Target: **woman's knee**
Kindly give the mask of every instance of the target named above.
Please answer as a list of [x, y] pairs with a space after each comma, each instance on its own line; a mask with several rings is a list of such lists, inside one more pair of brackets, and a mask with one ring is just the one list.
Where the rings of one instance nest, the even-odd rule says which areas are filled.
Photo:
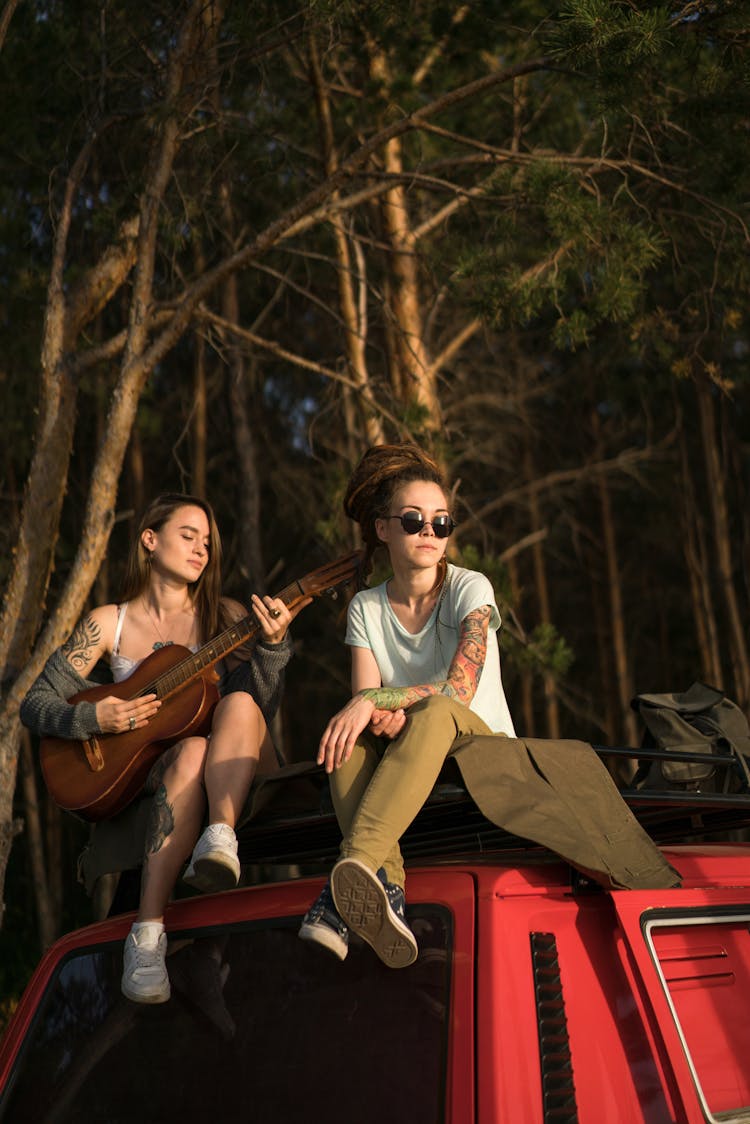
[[412, 719], [416, 716], [424, 716], [424, 721], [434, 718], [439, 721], [454, 715], [457, 707], [463, 704], [457, 704], [455, 700], [444, 694], [435, 694], [422, 699], [410, 706], [407, 712], [408, 719]]
[[255, 731], [257, 737], [261, 737], [265, 734], [266, 725], [262, 712], [255, 701], [248, 693], [238, 691], [225, 696], [220, 699], [215, 709], [212, 724], [213, 731], [217, 732], [222, 729], [249, 730]]
[[183, 780], [198, 779], [202, 778], [206, 758], [208, 743], [205, 737], [189, 737], [184, 739], [174, 747], [175, 751], [171, 765], [174, 774]]

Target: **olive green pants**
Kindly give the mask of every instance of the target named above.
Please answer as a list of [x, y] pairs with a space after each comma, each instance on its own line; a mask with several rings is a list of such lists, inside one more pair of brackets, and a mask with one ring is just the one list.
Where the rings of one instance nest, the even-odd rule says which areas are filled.
[[409, 708], [407, 725], [398, 739], [389, 742], [363, 735], [348, 763], [331, 775], [331, 788], [343, 836], [341, 857], [357, 859], [374, 871], [384, 865], [388, 880], [403, 886], [404, 872], [398, 841], [424, 804], [448, 755], [455, 759], [468, 792], [485, 817], [508, 832], [545, 846], [610, 889], [668, 888], [680, 885], [680, 876], [660, 852], [623, 799], [602, 761], [589, 744], [574, 740], [512, 739], [493, 734], [469, 709], [443, 696], [432, 696]]
[[406, 726], [398, 738], [392, 741], [375, 737], [366, 731], [359, 738], [348, 761], [330, 775], [330, 783], [333, 802], [342, 834], [341, 857], [357, 858], [373, 870], [384, 867], [388, 881], [403, 887], [405, 875], [398, 840], [414, 819], [429, 795], [447, 758], [460, 738], [473, 735], [488, 735], [492, 733], [487, 724], [467, 707], [442, 695], [434, 695], [409, 707]]

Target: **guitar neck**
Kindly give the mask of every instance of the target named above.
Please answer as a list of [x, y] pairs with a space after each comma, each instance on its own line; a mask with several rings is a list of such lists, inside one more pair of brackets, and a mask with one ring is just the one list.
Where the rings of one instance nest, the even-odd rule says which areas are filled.
[[[155, 693], [158, 699], [165, 699], [251, 638], [260, 630], [260, 624], [254, 614], [249, 614], [237, 621], [166, 672], [160, 675], [138, 692], [139, 696]], [[280, 592], [277, 596], [289, 608], [307, 596], [300, 582], [296, 580]]]

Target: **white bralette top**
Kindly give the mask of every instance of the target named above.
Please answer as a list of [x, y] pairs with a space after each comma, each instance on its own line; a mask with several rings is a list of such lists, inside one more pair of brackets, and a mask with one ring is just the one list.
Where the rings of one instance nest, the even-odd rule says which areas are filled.
[[[122, 629], [128, 605], [128, 602], [118, 605], [118, 615], [113, 647], [109, 662], [114, 682], [121, 682], [129, 676], [142, 661], [130, 659], [119, 654], [119, 647]], [[197, 651], [197, 646], [189, 646], [192, 652]], [[156, 644], [155, 650], [164, 645]]]

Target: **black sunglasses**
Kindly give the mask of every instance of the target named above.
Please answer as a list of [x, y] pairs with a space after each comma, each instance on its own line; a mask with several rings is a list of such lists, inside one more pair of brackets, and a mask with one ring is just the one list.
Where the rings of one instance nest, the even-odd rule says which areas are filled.
[[420, 533], [425, 526], [430, 525], [436, 538], [446, 538], [450, 536], [457, 525], [451, 516], [447, 514], [436, 515], [431, 521], [426, 521], [420, 511], [408, 511], [400, 515], [391, 515], [386, 518], [399, 520], [403, 529], [406, 534], [413, 535]]

